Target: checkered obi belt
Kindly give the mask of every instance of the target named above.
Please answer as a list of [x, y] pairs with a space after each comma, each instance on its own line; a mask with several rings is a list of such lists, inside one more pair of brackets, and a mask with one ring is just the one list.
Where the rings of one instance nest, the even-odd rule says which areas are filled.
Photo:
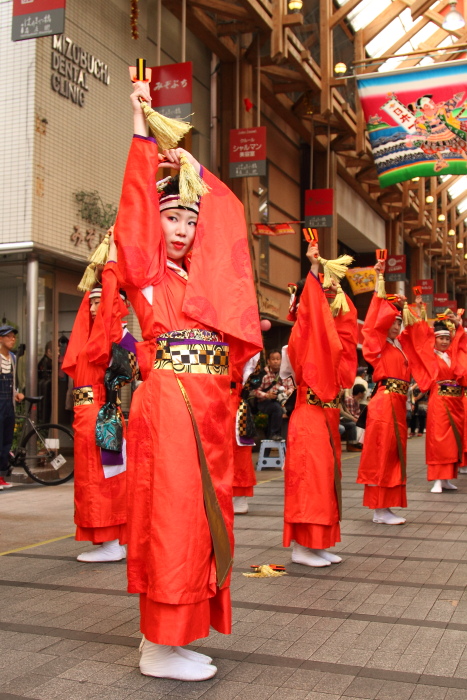
[[105, 397], [105, 393], [103, 385], [89, 385], [73, 388], [73, 399], [75, 407], [94, 404], [96, 402], [102, 402]]
[[408, 394], [409, 386], [409, 382], [397, 378], [389, 377], [379, 382], [385, 389], [384, 393], [393, 393], [406, 396]]
[[225, 375], [229, 375], [229, 345], [219, 340], [219, 336], [216, 332], [199, 329], [190, 329], [169, 332], [157, 337], [156, 356], [153, 368], [171, 370], [177, 374], [185, 373]]
[[323, 408], [339, 408], [340, 402], [339, 396], [336, 396], [332, 401], [328, 402], [323, 402], [312, 392], [310, 388], [307, 389], [306, 400], [307, 404], [319, 406]]
[[447, 380], [437, 381], [437, 395], [458, 398], [462, 398], [464, 394], [464, 390], [462, 386], [461, 386], [454, 381]]

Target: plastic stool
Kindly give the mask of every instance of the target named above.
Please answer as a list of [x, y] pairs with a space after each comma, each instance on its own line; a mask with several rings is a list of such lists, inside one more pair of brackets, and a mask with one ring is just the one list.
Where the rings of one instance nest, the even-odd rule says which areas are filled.
[[[278, 441], [272, 440], [261, 440], [260, 449], [256, 468], [258, 472], [265, 468], [282, 468], [285, 460], [286, 446], [285, 440]], [[277, 450], [278, 455], [274, 457], [271, 456], [271, 450]]]

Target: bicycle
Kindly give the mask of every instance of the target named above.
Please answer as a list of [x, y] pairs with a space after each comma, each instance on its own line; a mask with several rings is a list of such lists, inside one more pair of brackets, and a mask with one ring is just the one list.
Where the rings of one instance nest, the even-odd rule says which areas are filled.
[[9, 461], [10, 470], [14, 467], [21, 467], [35, 481], [43, 485], [56, 485], [65, 483], [73, 477], [74, 469], [74, 439], [72, 431], [62, 425], [49, 423], [37, 425], [31, 417], [32, 406], [40, 402], [43, 397], [25, 397], [24, 401], [29, 403], [25, 415], [16, 417], [24, 422], [16, 443], [16, 447], [10, 452]]

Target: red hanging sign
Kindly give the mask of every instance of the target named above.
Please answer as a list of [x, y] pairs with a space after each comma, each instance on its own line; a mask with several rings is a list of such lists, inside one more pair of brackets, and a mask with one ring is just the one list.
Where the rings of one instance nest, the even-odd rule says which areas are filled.
[[438, 294], [434, 294], [433, 301], [433, 305], [435, 310], [440, 308], [445, 309], [446, 307], [447, 309], [446, 304], [448, 301], [449, 297], [448, 293], [436, 293]]
[[389, 255], [386, 262], [386, 274], [385, 274], [387, 281], [402, 281], [405, 279], [406, 269], [406, 255]]
[[305, 226], [313, 228], [320, 228], [332, 226], [333, 218], [333, 197], [334, 193], [333, 189], [314, 189], [305, 191], [305, 205], [304, 209], [305, 217]]
[[152, 74], [150, 85], [150, 92], [152, 100], [151, 105], [157, 111], [165, 116], [172, 118], [185, 119], [190, 116], [192, 109], [192, 62], [185, 62], [153, 67], [151, 68]]
[[256, 128], [234, 129], [230, 129], [229, 172], [230, 178], [235, 178], [259, 176], [266, 176], [266, 127], [254, 127]]
[[18, 41], [64, 33], [66, 0], [18, 0], [13, 0], [12, 41]]

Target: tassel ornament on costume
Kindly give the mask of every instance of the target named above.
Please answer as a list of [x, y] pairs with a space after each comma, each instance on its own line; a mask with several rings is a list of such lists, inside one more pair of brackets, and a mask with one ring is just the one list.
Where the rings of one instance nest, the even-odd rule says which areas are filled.
[[97, 272], [96, 272], [98, 265], [92, 261], [86, 268], [82, 278], [78, 286], [78, 290], [82, 292], [90, 291], [94, 287], [98, 281]]
[[179, 120], [166, 117], [150, 107], [144, 100], [140, 99], [141, 106], [150, 130], [157, 142], [160, 151], [171, 149], [176, 147], [181, 139], [185, 136], [192, 127], [189, 123]]
[[255, 573], [243, 573], [243, 576], [248, 577], [262, 578], [271, 577], [277, 577], [287, 575], [287, 572], [284, 570], [280, 571], [276, 570], [269, 565], [261, 565], [254, 568], [256, 569]]
[[420, 317], [422, 321], [427, 321], [427, 317], [426, 304], [422, 304], [420, 311]]
[[420, 320], [413, 314], [408, 305], [407, 301], [405, 301], [403, 307], [402, 317], [404, 326], [409, 326], [413, 325]]
[[78, 286], [78, 290], [83, 292], [90, 291], [98, 281], [97, 272], [98, 267], [106, 264], [109, 254], [110, 240], [110, 236], [113, 232], [113, 225], [105, 235], [102, 241], [93, 252], [88, 259], [90, 263], [87, 267]]
[[385, 298], [386, 296], [385, 283], [384, 275], [381, 273], [379, 273], [377, 287], [377, 297], [380, 298]]
[[331, 260], [327, 260], [321, 257], [317, 258], [322, 265], [324, 270], [323, 288], [331, 286], [332, 279], [337, 282], [346, 274], [348, 268], [354, 260], [350, 255], [340, 255], [337, 259]]
[[180, 155], [180, 166], [179, 184], [180, 200], [181, 204], [185, 206], [197, 201], [204, 195], [208, 193], [210, 189], [196, 171], [193, 165], [189, 161], [185, 155]]
[[330, 306], [333, 316], [337, 316], [340, 311], [344, 315], [350, 311], [350, 308], [345, 294], [342, 289], [342, 287], [338, 284], [335, 298]]

